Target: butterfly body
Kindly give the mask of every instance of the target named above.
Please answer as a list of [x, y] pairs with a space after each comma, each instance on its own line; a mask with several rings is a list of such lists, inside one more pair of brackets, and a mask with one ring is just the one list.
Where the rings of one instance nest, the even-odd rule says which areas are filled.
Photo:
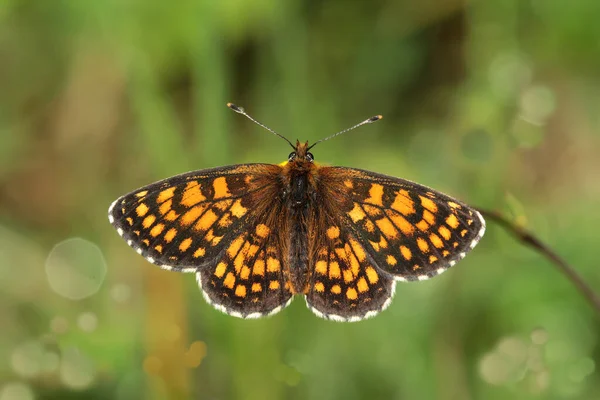
[[343, 321], [354, 321], [373, 316], [390, 304], [397, 281], [423, 280], [437, 275], [453, 265], [475, 246], [484, 233], [486, 223], [477, 211], [450, 197], [421, 185], [401, 179], [352, 168], [322, 166], [315, 163], [307, 143], [296, 142], [295, 150], [284, 164], [245, 164], [191, 172], [143, 187], [116, 200], [109, 209], [109, 220], [129, 245], [151, 262], [169, 270], [195, 273], [207, 301], [220, 310], [238, 317], [253, 318], [275, 313], [287, 305], [295, 295], [304, 296], [310, 309], [321, 317]]

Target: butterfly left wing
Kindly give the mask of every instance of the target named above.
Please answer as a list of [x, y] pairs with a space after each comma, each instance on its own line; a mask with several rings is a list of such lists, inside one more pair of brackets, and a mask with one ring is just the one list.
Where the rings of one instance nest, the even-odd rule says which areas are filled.
[[290, 302], [291, 296], [288, 280], [284, 272], [278, 239], [277, 211], [278, 176], [281, 172], [281, 166], [266, 164], [245, 164], [191, 172], [163, 180], [141, 188], [116, 200], [109, 208], [109, 220], [128, 244], [149, 261], [165, 269], [183, 272], [197, 272], [197, 279], [208, 302], [218, 309], [238, 317], [255, 317], [275, 312]]

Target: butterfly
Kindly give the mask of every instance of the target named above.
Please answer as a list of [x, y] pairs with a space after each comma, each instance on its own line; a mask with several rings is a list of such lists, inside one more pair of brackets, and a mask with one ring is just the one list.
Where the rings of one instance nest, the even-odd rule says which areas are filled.
[[485, 222], [478, 211], [455, 199], [422, 185], [401, 179], [354, 168], [326, 166], [316, 163], [310, 149], [316, 144], [362, 125], [380, 120], [382, 116], [376, 116], [313, 144], [298, 141], [294, 143], [255, 120], [240, 107], [229, 103], [230, 108], [287, 141], [294, 149], [283, 164], [242, 164], [189, 172], [147, 185], [119, 198], [110, 205], [108, 219], [126, 242], [149, 262], [167, 270], [194, 273], [205, 299], [218, 310], [240, 318], [255, 318], [274, 314], [287, 306], [296, 295], [303, 296], [309, 308], [319, 317], [339, 321], [356, 321], [371, 317], [388, 307], [392, 299], [397, 281], [420, 281], [436, 276], [455, 264], [474, 248], [485, 232]]

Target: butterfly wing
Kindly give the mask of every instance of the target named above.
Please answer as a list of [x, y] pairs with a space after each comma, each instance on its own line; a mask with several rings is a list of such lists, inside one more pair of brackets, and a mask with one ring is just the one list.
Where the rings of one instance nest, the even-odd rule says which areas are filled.
[[398, 280], [424, 280], [442, 273], [461, 259], [478, 243], [485, 231], [485, 222], [478, 211], [451, 197], [424, 186], [405, 180], [356, 169], [336, 167], [323, 167], [320, 171], [322, 181], [328, 182], [326, 194], [331, 198], [330, 203], [338, 204], [343, 224], [363, 245], [379, 269], [393, 275]]
[[[286, 290], [286, 281], [274, 237], [270, 232], [275, 231], [272, 202], [277, 200], [279, 166], [268, 164], [245, 164], [191, 172], [148, 185], [119, 198], [109, 207], [109, 220], [126, 242], [150, 262], [165, 269], [184, 272], [197, 272], [206, 299], [217, 308], [235, 315], [244, 317], [271, 312], [287, 302], [291, 296]], [[272, 281], [279, 282], [279, 288], [269, 290]], [[265, 268], [261, 274], [260, 264], [265, 263]], [[257, 291], [258, 284], [262, 291]]]
[[318, 171], [318, 191], [322, 197], [323, 210], [319, 220], [312, 222], [313, 229], [319, 232], [314, 236], [311, 271], [306, 299], [309, 306], [317, 315], [334, 320], [354, 321], [372, 316], [389, 305], [394, 292], [395, 280], [406, 281], [427, 279], [441, 273], [461, 259], [478, 243], [485, 231], [485, 222], [477, 211], [448, 196], [413, 182], [361, 170], [341, 167], [321, 167]]
[[319, 317], [340, 321], [356, 321], [373, 316], [387, 307], [391, 302], [394, 293], [396, 282], [390, 274], [378, 268], [375, 261], [351, 230], [340, 223], [340, 219], [327, 214], [322, 217], [325, 223], [318, 224], [314, 227], [320, 232], [313, 236], [313, 241], [310, 246], [314, 249], [307, 288], [306, 297], [307, 306]]

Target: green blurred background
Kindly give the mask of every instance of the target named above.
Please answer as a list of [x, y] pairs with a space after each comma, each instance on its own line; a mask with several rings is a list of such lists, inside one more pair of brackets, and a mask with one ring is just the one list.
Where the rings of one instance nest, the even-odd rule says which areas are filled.
[[287, 144], [224, 107], [228, 100], [244, 106], [253, 116], [290, 138], [313, 141], [379, 113], [385, 120], [319, 145], [314, 152], [318, 162], [362, 168], [418, 181], [480, 207], [498, 209], [535, 233], [574, 265], [592, 287], [599, 290], [598, 260], [600, 185], [600, 1], [529, 0], [313, 1], [240, 0], [163, 2], [135, 0], [1, 0], [0, 5], [0, 399], [369, 399], [599, 399], [600, 319], [575, 288], [549, 263], [491, 223], [481, 243], [459, 266], [429, 282], [398, 284], [392, 307], [373, 319], [349, 325], [317, 319], [298, 298], [288, 309], [268, 319], [245, 321], [221, 314], [205, 303], [192, 275], [169, 273], [147, 263], [124, 243], [107, 221], [107, 206], [120, 195], [158, 179], [190, 170], [243, 162], [283, 162], [290, 150]]

